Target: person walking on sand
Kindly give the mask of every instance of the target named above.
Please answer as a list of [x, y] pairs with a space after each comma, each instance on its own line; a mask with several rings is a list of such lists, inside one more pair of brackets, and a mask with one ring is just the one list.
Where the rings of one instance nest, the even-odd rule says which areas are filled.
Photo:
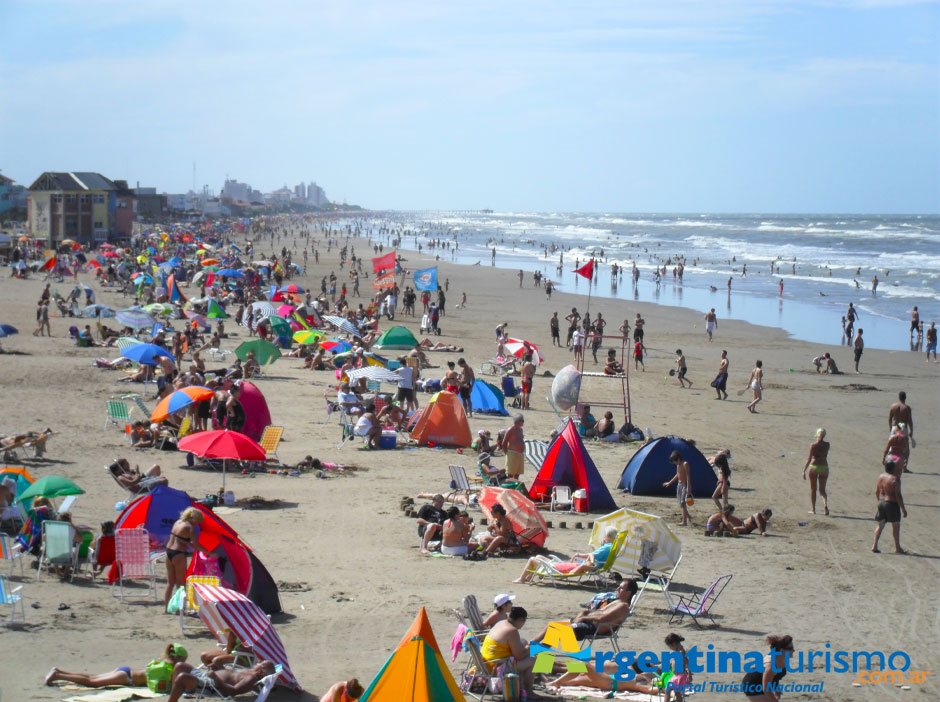
[[823, 427], [816, 430], [816, 439], [809, 449], [809, 454], [803, 469], [803, 477], [805, 481], [809, 475], [811, 507], [810, 514], [816, 514], [816, 497], [817, 489], [823, 500], [825, 515], [829, 516], [828, 499], [826, 488], [829, 474], [828, 456], [830, 448], [829, 442], [825, 441], [826, 431]]
[[913, 342], [915, 333], [919, 330], [920, 321], [918, 307], [915, 305], [911, 311], [910, 337]]
[[677, 450], [673, 450], [669, 457], [669, 462], [676, 466], [676, 474], [670, 481], [663, 483], [663, 487], [668, 487], [675, 483], [677, 492], [676, 497], [682, 511], [682, 520], [680, 525], [684, 526], [690, 524], [692, 520], [688, 508], [688, 500], [691, 494], [690, 473], [690, 467], [687, 461], [682, 458], [681, 453]]
[[557, 312], [556, 310], [550, 320], [550, 330], [552, 341], [552, 345], [560, 347], [560, 323]]
[[885, 464], [885, 472], [878, 476], [875, 495], [878, 503], [875, 519], [877, 523], [874, 534], [873, 553], [880, 553], [878, 546], [879, 540], [886, 523], [891, 523], [896, 554], [907, 554], [900, 544], [900, 533], [901, 519], [908, 517], [901, 492], [901, 485], [895, 474], [897, 469], [894, 462], [888, 460]]
[[860, 374], [859, 363], [862, 356], [864, 347], [863, 334], [863, 330], [861, 327], [856, 334], [854, 345], [854, 358], [855, 370], [857, 374]]
[[637, 340], [635, 343], [634, 354], [635, 368], [636, 370], [639, 366], [643, 366], [642, 371], [645, 372], [644, 353], [645, 355], [646, 350], [642, 340]]
[[912, 417], [912, 408], [906, 404], [906, 392], [902, 391], [898, 395], [898, 401], [889, 408], [889, 437], [894, 431], [895, 426], [903, 423], [906, 428], [905, 432], [910, 439], [912, 447], [916, 447], [916, 443], [913, 438], [914, 425]]
[[935, 363], [938, 363], [937, 354], [938, 333], [935, 325], [936, 323], [932, 321], [926, 332], [926, 362], [929, 362], [931, 351], [933, 354]]
[[520, 398], [521, 404], [521, 408], [526, 410], [530, 409], [530, 399], [536, 367], [532, 360], [532, 354], [530, 353], [525, 355], [523, 365], [520, 371], [521, 379], [521, 394]]
[[719, 366], [716, 377], [711, 384], [716, 390], [717, 395], [716, 399], [722, 400], [726, 400], [728, 396], [726, 390], [729, 367], [729, 363], [726, 350], [722, 350]]
[[713, 341], [713, 334], [717, 326], [717, 316], [714, 308], [711, 308], [710, 311], [705, 314], [704, 319], [709, 342]]
[[763, 373], [761, 360], [756, 360], [755, 367], [751, 372], [745, 390], [749, 387], [752, 390], [753, 396], [752, 402], [747, 405], [747, 409], [752, 413], [757, 413], [756, 406], [762, 399], [762, 379]]
[[687, 369], [686, 359], [681, 349], [676, 349], [676, 375], [680, 385], [684, 390], [685, 386], [685, 383], [688, 382], [688, 387], [692, 388], [692, 381], [686, 379]]

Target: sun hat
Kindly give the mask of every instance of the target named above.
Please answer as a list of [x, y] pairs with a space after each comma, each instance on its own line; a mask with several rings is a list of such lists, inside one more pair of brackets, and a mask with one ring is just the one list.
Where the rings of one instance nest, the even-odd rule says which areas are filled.
[[502, 593], [495, 596], [494, 601], [494, 606], [498, 608], [515, 599], [517, 596], [504, 593]]

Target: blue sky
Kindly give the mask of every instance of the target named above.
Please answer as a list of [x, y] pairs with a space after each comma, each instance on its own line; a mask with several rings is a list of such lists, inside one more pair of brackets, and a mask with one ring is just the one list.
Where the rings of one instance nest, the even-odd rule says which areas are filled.
[[44, 170], [91, 170], [174, 193], [193, 187], [192, 162], [197, 164], [197, 187], [220, 188], [226, 174], [264, 190], [316, 179], [332, 198], [378, 208], [487, 208], [521, 211], [792, 212], [938, 213], [940, 197], [940, 2], [910, 0], [747, 0], [590, 2], [150, 2], [3, 2], [0, 6], [0, 131], [0, 170], [27, 185]]

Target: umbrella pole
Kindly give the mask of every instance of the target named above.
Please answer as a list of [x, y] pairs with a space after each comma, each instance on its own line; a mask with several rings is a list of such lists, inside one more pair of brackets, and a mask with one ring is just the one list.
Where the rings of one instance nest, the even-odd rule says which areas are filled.
[[226, 484], [226, 472], [227, 464], [229, 459], [225, 458], [227, 459], [223, 459], [222, 478], [222, 490], [224, 494]]

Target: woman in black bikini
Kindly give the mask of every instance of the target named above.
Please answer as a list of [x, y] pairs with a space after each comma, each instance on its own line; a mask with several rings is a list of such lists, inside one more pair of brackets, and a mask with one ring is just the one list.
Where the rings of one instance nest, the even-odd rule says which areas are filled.
[[[133, 669], [129, 666], [120, 666], [110, 672], [99, 674], [76, 673], [61, 670], [54, 666], [45, 678], [45, 684], [50, 685], [57, 681], [66, 681], [92, 688], [99, 688], [114, 685], [127, 685], [141, 687], [147, 686], [146, 669]], [[171, 643], [165, 649], [163, 659], [173, 664], [186, 661], [188, 655], [186, 649], [179, 644]]]
[[781, 693], [776, 688], [782, 678], [787, 674], [786, 663], [787, 653], [792, 654], [794, 650], [792, 637], [788, 635], [782, 636], [770, 636], [766, 640], [770, 647], [770, 651], [764, 658], [765, 670], [746, 673], [742, 683], [742, 690], [748, 699], [754, 702], [778, 702]]
[[209, 555], [208, 551], [198, 544], [195, 527], [203, 521], [204, 516], [198, 509], [191, 507], [183, 511], [179, 518], [173, 525], [166, 549], [167, 586], [165, 592], [165, 604], [166, 606], [177, 588], [185, 586], [186, 573], [188, 568], [188, 555], [191, 549], [201, 551]]
[[772, 510], [768, 508], [749, 517], [743, 522], [742, 526], [735, 527], [734, 531], [739, 534], [749, 534], [757, 528], [761, 536], [767, 536], [766, 531], [767, 524], [772, 515]]

